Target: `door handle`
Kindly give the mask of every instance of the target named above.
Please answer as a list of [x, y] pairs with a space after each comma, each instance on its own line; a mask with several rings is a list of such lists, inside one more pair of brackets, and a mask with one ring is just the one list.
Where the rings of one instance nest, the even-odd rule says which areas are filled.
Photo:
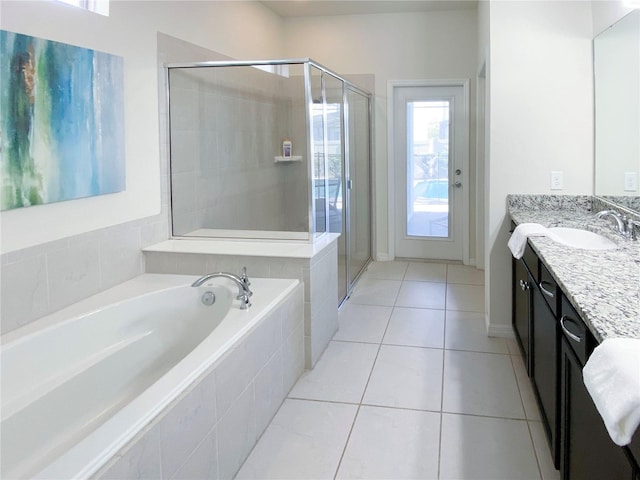
[[456, 175], [461, 175], [461, 169], [456, 169], [455, 172]]
[[456, 181], [453, 185], [454, 186], [457, 188], [458, 188], [462, 187], [462, 183], [460, 181]]

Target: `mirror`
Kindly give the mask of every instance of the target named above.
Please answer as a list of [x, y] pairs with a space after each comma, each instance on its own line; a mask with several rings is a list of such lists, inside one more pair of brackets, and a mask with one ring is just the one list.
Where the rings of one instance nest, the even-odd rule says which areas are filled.
[[595, 117], [595, 195], [623, 207], [640, 213], [640, 10], [635, 10], [596, 37], [594, 41]]

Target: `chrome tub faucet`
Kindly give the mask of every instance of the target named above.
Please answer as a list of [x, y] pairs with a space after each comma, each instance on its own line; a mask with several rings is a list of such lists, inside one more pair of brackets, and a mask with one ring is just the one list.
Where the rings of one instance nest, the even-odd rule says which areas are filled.
[[249, 287], [251, 284], [246, 272], [246, 267], [243, 267], [241, 275], [239, 276], [232, 273], [224, 272], [219, 272], [207, 274], [201, 277], [191, 284], [192, 287], [197, 287], [214, 278], [225, 278], [234, 282], [239, 287], [238, 295], [236, 299], [240, 300], [240, 309], [245, 310], [251, 307], [250, 298], [253, 294]]

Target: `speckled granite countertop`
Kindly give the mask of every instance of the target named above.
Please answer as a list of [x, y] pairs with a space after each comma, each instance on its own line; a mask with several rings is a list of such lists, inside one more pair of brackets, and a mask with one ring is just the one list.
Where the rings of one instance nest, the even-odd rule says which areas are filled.
[[509, 214], [516, 224], [534, 222], [548, 227], [555, 226], [581, 228], [601, 234], [616, 242], [619, 248], [605, 251], [596, 251], [572, 248], [558, 243], [546, 237], [530, 237], [529, 243], [548, 267], [551, 273], [598, 341], [615, 337], [625, 337], [640, 338], [640, 241], [627, 240], [615, 232], [611, 220], [597, 219], [591, 209], [591, 197], [519, 195], [511, 195], [508, 199]]

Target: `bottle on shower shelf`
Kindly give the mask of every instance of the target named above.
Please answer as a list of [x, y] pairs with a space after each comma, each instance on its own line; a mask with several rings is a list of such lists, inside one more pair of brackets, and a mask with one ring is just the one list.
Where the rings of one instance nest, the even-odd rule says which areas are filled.
[[292, 143], [290, 140], [286, 139], [283, 142], [283, 157], [288, 158], [292, 157]]

